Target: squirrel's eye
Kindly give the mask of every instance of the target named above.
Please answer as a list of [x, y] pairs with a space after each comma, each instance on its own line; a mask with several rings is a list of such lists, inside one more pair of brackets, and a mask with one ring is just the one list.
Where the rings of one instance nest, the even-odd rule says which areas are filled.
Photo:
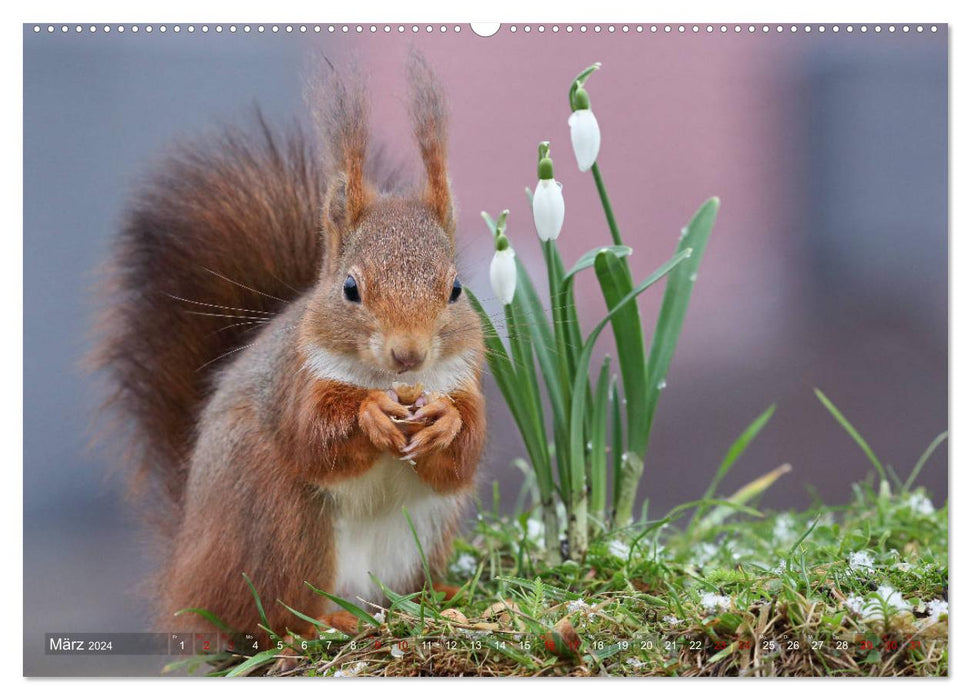
[[346, 299], [351, 302], [360, 303], [361, 299], [357, 283], [353, 276], [349, 275], [344, 282], [343, 287], [343, 292]]
[[462, 286], [461, 282], [457, 279], [455, 279], [450, 295], [449, 299], [449, 303], [453, 303], [457, 301], [461, 294], [462, 290]]

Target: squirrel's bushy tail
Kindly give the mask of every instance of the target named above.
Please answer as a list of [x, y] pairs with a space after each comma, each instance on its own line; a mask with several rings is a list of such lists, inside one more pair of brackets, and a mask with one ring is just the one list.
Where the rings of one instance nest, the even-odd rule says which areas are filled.
[[110, 390], [108, 405], [130, 433], [131, 461], [136, 465], [131, 483], [136, 492], [151, 489], [151, 500], [159, 507], [160, 525], [176, 525], [196, 423], [216, 371], [251, 339], [275, 313], [315, 282], [321, 255], [320, 215], [325, 185], [322, 167], [309, 142], [297, 131], [282, 140], [273, 136], [260, 116], [257, 135], [228, 130], [203, 146], [184, 146], [162, 163], [134, 196], [107, 270], [109, 296], [101, 322], [96, 363], [107, 373]]
[[[324, 255], [323, 214], [329, 177], [347, 181], [346, 197], [366, 194], [350, 185], [366, 182], [380, 191], [402, 190], [401, 169], [387, 160], [382, 148], [368, 148], [366, 88], [361, 80], [346, 83], [334, 73], [311, 88], [309, 95], [324, 148], [318, 148], [296, 128], [286, 137], [275, 137], [259, 113], [255, 132], [226, 129], [216, 138], [181, 147], [158, 167], [135, 193], [110, 258], [94, 365], [106, 373], [109, 389], [107, 404], [123, 430], [128, 432], [133, 493], [146, 495], [160, 535], [169, 535], [179, 523], [188, 465], [200, 412], [214, 385], [215, 372], [249, 344], [275, 314], [316, 283]], [[420, 58], [410, 76], [415, 93], [430, 105], [415, 116], [425, 141], [433, 141], [438, 116], [432, 75]], [[437, 154], [423, 144], [423, 158], [434, 161]]]

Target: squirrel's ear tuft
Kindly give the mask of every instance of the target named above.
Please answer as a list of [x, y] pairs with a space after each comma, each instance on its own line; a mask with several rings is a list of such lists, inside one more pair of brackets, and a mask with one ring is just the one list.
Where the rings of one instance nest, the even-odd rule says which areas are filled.
[[333, 176], [328, 185], [323, 207], [323, 229], [326, 236], [326, 255], [333, 264], [340, 256], [348, 233], [355, 227], [363, 213], [372, 201], [373, 193], [369, 187], [353, 187], [346, 173], [341, 171]]
[[455, 216], [447, 168], [447, 126], [448, 114], [447, 105], [442, 88], [427, 62], [416, 50], [409, 55], [408, 69], [411, 92], [411, 113], [414, 132], [425, 168], [427, 178], [423, 194], [424, 201], [432, 210], [448, 235], [454, 238], [455, 228]]
[[365, 84], [352, 65], [347, 71], [347, 81], [334, 69], [326, 80], [321, 78], [311, 86], [308, 96], [324, 140], [327, 145], [327, 168], [330, 174], [324, 206], [323, 225], [327, 238], [327, 256], [333, 262], [339, 257], [346, 235], [356, 226], [365, 210], [372, 204], [376, 192], [365, 176], [365, 166], [368, 155], [368, 117], [369, 109]]

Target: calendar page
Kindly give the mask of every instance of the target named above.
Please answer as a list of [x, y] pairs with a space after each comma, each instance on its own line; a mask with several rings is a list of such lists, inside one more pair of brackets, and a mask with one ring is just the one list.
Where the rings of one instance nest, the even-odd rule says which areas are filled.
[[948, 23], [457, 22], [28, 22], [23, 25], [23, 672], [24, 676], [581, 677], [879, 677], [949, 675]]

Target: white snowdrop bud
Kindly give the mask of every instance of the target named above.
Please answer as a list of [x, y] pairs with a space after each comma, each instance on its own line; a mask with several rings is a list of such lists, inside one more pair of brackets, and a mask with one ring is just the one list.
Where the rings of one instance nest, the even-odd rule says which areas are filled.
[[565, 209], [565, 204], [562, 192], [562, 185], [554, 179], [553, 164], [549, 156], [549, 142], [542, 142], [540, 146], [540, 155], [538, 167], [539, 180], [533, 195], [532, 203], [533, 217], [538, 236], [542, 241], [555, 240], [559, 235], [564, 221]]
[[570, 116], [568, 122], [571, 134], [571, 140], [579, 169], [584, 172], [590, 169], [596, 161], [599, 153], [601, 137], [598, 123], [596, 118], [589, 106], [589, 99], [585, 91], [581, 88], [576, 91], [574, 102], [578, 107]]
[[511, 304], [515, 294], [517, 278], [517, 272], [515, 260], [515, 253], [504, 234], [497, 237], [496, 250], [490, 266], [490, 281], [494, 294], [503, 305]]

